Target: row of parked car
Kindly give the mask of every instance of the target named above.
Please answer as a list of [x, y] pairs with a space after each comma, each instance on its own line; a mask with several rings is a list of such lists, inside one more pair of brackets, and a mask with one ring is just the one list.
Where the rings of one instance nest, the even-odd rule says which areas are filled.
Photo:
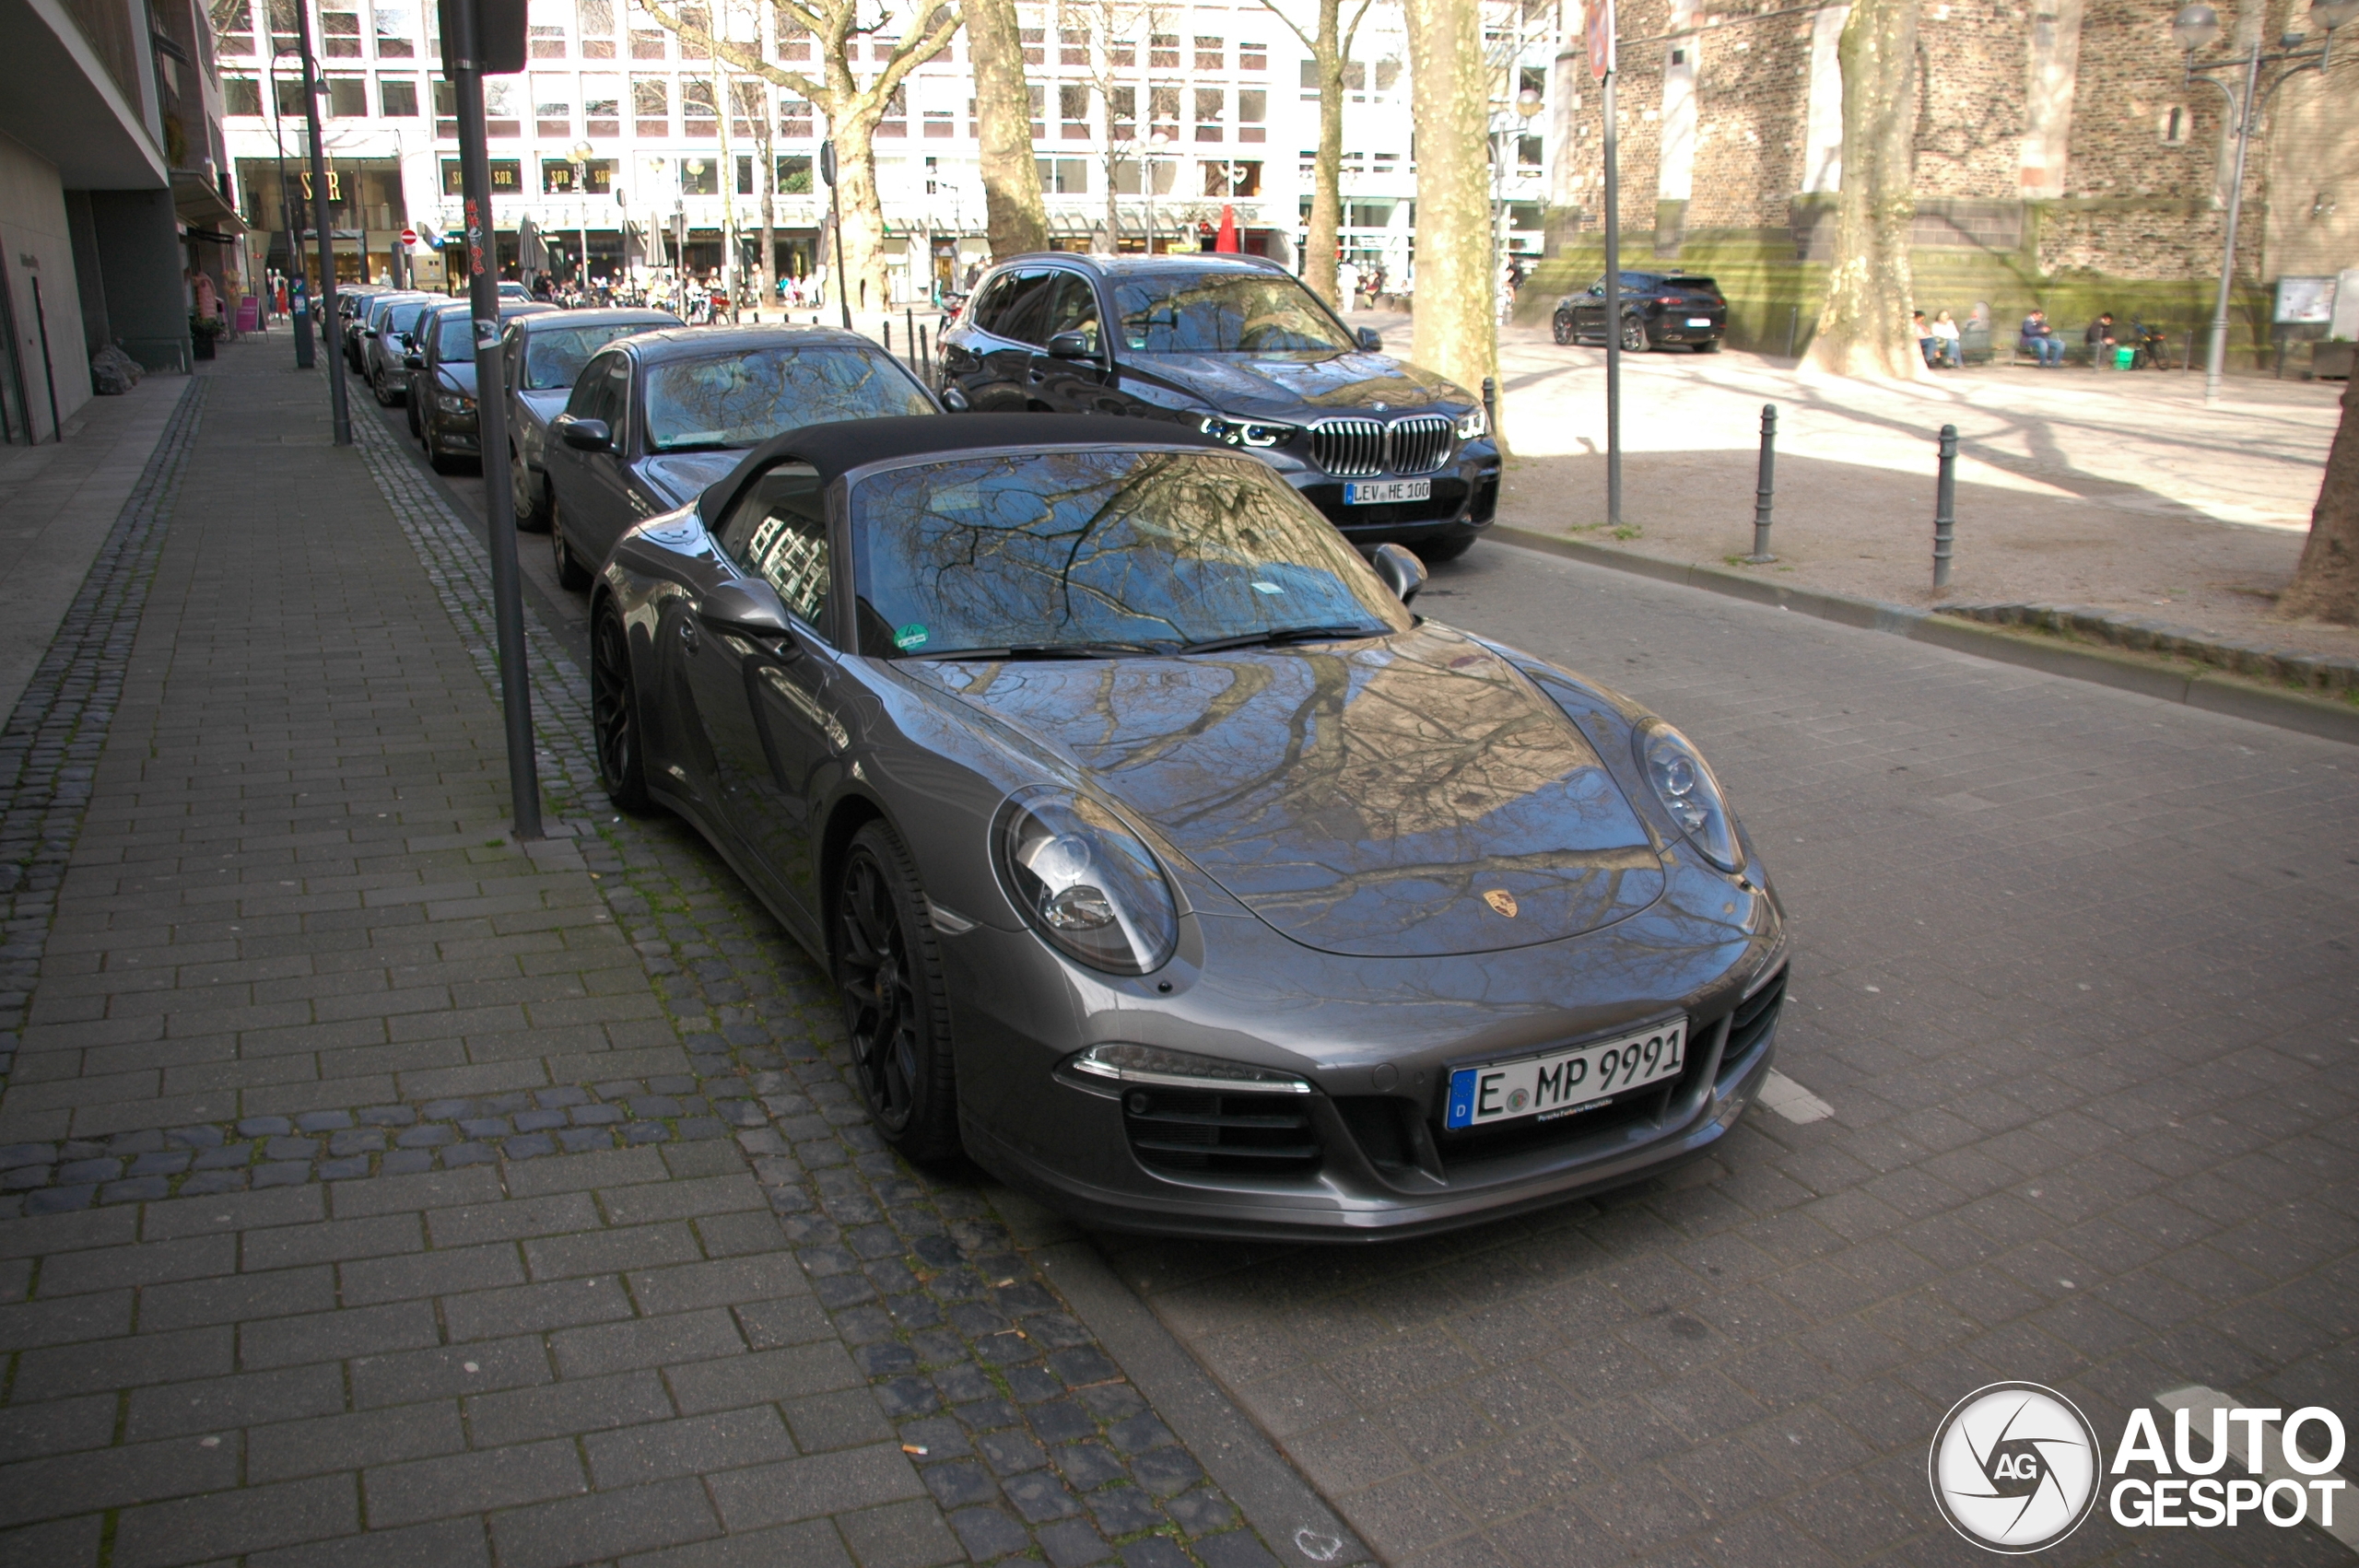
[[[504, 306], [501, 345], [518, 516], [547, 528], [560, 577], [589, 593], [591, 721], [601, 781], [616, 809], [674, 811], [713, 843], [833, 982], [863, 1102], [881, 1139], [913, 1160], [957, 1153], [1098, 1226], [1274, 1239], [1399, 1236], [1469, 1224], [1645, 1176], [1716, 1144], [1766, 1080], [1786, 981], [1784, 918], [1703, 756], [1663, 720], [1573, 673], [1413, 612], [1427, 557], [1455, 555], [1490, 521], [1500, 462], [1479, 398], [1385, 355], [1277, 268], [1238, 257], [1100, 259], [1018, 257], [985, 277], [925, 380], [863, 336], [818, 327], [687, 328], [660, 311]], [[382, 396], [403, 398], [437, 466], [478, 449], [473, 333], [464, 303], [382, 299], [358, 307], [353, 353]]]

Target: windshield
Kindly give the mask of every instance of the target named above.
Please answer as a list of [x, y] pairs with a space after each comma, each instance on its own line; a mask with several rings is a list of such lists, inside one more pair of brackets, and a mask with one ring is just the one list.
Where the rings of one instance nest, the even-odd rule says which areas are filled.
[[548, 390], [569, 389], [589, 359], [603, 346], [622, 336], [655, 330], [668, 322], [627, 322], [570, 328], [551, 328], [531, 333], [526, 339], [524, 390]]
[[472, 361], [474, 355], [473, 316], [467, 309], [450, 310], [440, 318], [436, 326], [435, 354], [438, 360], [444, 363], [459, 360]]
[[1332, 527], [1258, 460], [1214, 452], [1051, 452], [924, 462], [863, 479], [850, 497], [860, 651], [875, 657], [954, 656], [968, 649], [1178, 652], [1190, 645], [1319, 629], [1360, 636], [1387, 633], [1407, 626], [1406, 612]]
[[1179, 273], [1121, 279], [1113, 289], [1126, 345], [1131, 351], [1156, 354], [1254, 353], [1294, 350], [1346, 351], [1356, 345], [1326, 310], [1296, 279], [1286, 275]]
[[402, 334], [414, 334], [417, 330], [420, 320], [428, 310], [434, 308], [434, 301], [425, 300], [396, 305], [388, 314], [386, 330]]
[[920, 387], [885, 355], [848, 345], [827, 345], [734, 350], [714, 358], [658, 364], [648, 372], [646, 389], [646, 427], [651, 451], [748, 448], [795, 427], [865, 417], [932, 414], [936, 410]]

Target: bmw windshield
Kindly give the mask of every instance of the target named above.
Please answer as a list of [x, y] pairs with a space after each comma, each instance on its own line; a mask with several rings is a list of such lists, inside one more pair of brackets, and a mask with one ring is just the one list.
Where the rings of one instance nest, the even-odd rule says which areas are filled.
[[1177, 273], [1121, 278], [1113, 287], [1125, 347], [1135, 354], [1261, 354], [1295, 351], [1344, 352], [1357, 346], [1324, 306], [1293, 277], [1277, 274]]
[[886, 356], [855, 347], [830, 345], [735, 350], [710, 359], [661, 361], [647, 372], [646, 425], [650, 450], [660, 451], [746, 449], [793, 427], [859, 418], [933, 414], [936, 408], [917, 382]]
[[1260, 462], [1219, 452], [1090, 451], [966, 458], [893, 468], [862, 480], [850, 495], [859, 650], [873, 657], [1100, 657], [1390, 634], [1410, 624], [1406, 612], [1342, 536]]

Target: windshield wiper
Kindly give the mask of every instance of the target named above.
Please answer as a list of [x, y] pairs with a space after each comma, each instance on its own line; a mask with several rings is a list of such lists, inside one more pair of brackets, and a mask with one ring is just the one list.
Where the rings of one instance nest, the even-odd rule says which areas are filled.
[[1356, 626], [1331, 625], [1276, 628], [1227, 638], [1185, 644], [1180, 651], [1187, 654], [1204, 653], [1260, 646], [1280, 646], [1298, 642], [1364, 638], [1386, 635], [1391, 628], [1381, 626]]
[[927, 649], [909, 657], [980, 661], [1016, 661], [1033, 660], [1098, 659], [1168, 653], [1169, 649], [1139, 643], [1106, 641], [1018, 645], [945, 650]]

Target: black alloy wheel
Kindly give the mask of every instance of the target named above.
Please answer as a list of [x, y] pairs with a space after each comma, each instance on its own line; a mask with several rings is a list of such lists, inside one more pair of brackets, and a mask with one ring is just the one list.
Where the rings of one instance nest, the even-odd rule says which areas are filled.
[[372, 372], [370, 377], [370, 390], [375, 402], [381, 407], [391, 407], [392, 401], [387, 392], [381, 372]]
[[592, 710], [594, 747], [602, 784], [615, 808], [633, 814], [647, 810], [651, 803], [645, 775], [639, 707], [629, 658], [628, 630], [610, 600], [602, 605], [594, 620], [592, 634]]
[[404, 399], [407, 427], [413, 439], [422, 439], [423, 434], [420, 424], [417, 399], [405, 389]]
[[1625, 317], [1622, 332], [1622, 347], [1625, 352], [1645, 352], [1650, 346], [1643, 321], [1636, 315]]
[[547, 507], [547, 522], [555, 575], [561, 588], [576, 591], [588, 588], [593, 575], [572, 552], [566, 538], [560, 508], [552, 495]]
[[867, 1110], [884, 1140], [907, 1158], [930, 1161], [961, 1152], [957, 1118], [955, 1067], [949, 1045], [948, 1009], [939, 958], [908, 850], [883, 822], [871, 822], [855, 836], [844, 861], [836, 894], [836, 970], [857, 1078]]
[[1576, 331], [1573, 320], [1569, 312], [1558, 312], [1554, 316], [1552, 324], [1554, 340], [1558, 345], [1567, 345], [1574, 343]]

